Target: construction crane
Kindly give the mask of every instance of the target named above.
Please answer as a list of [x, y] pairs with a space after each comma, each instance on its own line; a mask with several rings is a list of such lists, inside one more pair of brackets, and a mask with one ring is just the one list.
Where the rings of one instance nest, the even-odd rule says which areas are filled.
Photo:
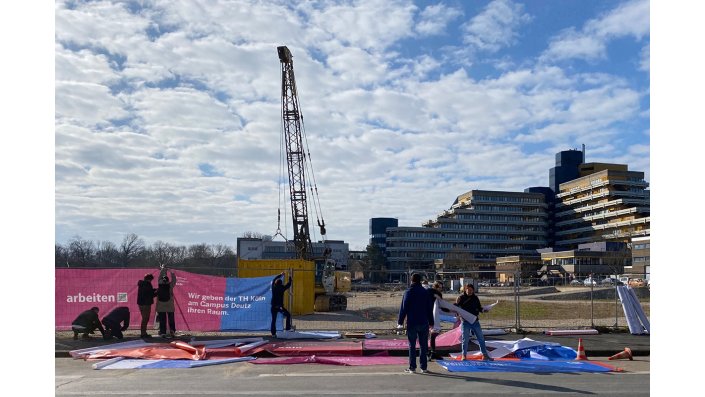
[[308, 149], [304, 144], [305, 135], [294, 73], [292, 54], [286, 46], [278, 46], [277, 50], [281, 66], [282, 87], [281, 92], [281, 107], [282, 131], [287, 163], [291, 209], [294, 236], [293, 240], [297, 258], [314, 261], [316, 265], [316, 294], [314, 306], [317, 311], [346, 310], [347, 298], [338, 292], [346, 292], [350, 290], [350, 273], [336, 271], [335, 261], [329, 258], [331, 250], [326, 247], [322, 256], [315, 257], [310, 236], [307, 194], [307, 167], [310, 168], [312, 180], [311, 192], [314, 197], [313, 204], [322, 240], [324, 243], [326, 231], [317, 191]]

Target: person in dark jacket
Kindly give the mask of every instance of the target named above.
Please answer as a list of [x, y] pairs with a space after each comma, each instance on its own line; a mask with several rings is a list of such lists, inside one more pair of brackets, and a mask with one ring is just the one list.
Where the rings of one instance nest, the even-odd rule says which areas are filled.
[[484, 311], [477, 296], [474, 293], [474, 286], [470, 284], [466, 284], [464, 287], [464, 293], [458, 296], [456, 303], [457, 306], [478, 317], [477, 320], [471, 324], [465, 320], [462, 321], [462, 326], [461, 330], [462, 334], [462, 360], [466, 360], [470, 335], [471, 331], [474, 332], [477, 338], [484, 360], [489, 361], [493, 361], [486, 348], [484, 337], [479, 320], [479, 314]]
[[[160, 336], [165, 339], [174, 338], [176, 330], [175, 327], [175, 311], [174, 288], [177, 282], [176, 274], [170, 270], [171, 279], [166, 275], [167, 269], [163, 265], [160, 271], [157, 292], [157, 300], [155, 309], [158, 316]], [[166, 334], [167, 326], [167, 320], [171, 334]]]
[[78, 334], [82, 332], [82, 339], [90, 339], [89, 334], [94, 333], [95, 329], [100, 329], [101, 335], [105, 336], [105, 332], [98, 316], [99, 311], [99, 307], [93, 307], [89, 310], [87, 310], [79, 314], [76, 319], [72, 323], [72, 329], [74, 333], [73, 337], [74, 341], [78, 339]]
[[130, 321], [130, 315], [129, 308], [125, 306], [121, 306], [114, 309], [102, 319], [102, 323], [105, 327], [104, 339], [108, 340], [115, 336], [119, 341], [123, 339], [123, 332], [128, 329]]
[[403, 326], [405, 319], [407, 326], [407, 336], [409, 343], [409, 367], [404, 371], [408, 373], [415, 373], [416, 367], [416, 342], [418, 338], [420, 349], [419, 362], [422, 373], [427, 373], [427, 358], [429, 327], [434, 325], [433, 312], [433, 304], [428, 291], [421, 284], [421, 278], [420, 274], [414, 273], [411, 278], [411, 284], [404, 294], [399, 312], [398, 321], [399, 327]]
[[293, 279], [293, 274], [289, 279], [288, 283], [284, 285], [281, 278], [286, 274], [283, 272], [273, 278], [272, 285], [271, 316], [271, 335], [276, 337], [276, 322], [278, 314], [282, 313], [286, 320], [285, 330], [291, 330], [291, 315], [284, 307], [284, 292], [291, 286]]
[[137, 302], [141, 316], [141, 322], [140, 326], [141, 338], [151, 338], [151, 335], [147, 334], [147, 327], [151, 313], [151, 307], [154, 302], [154, 297], [156, 296], [157, 290], [152, 286], [153, 275], [148, 273], [144, 277], [144, 279], [138, 281], [138, 291]]

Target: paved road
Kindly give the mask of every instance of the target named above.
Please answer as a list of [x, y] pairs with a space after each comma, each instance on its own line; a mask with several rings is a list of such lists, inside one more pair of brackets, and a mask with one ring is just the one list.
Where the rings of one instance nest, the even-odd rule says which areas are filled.
[[625, 372], [593, 374], [451, 373], [439, 367], [435, 362], [430, 364], [431, 374], [404, 374], [401, 366], [382, 366], [348, 367], [311, 364], [285, 365], [258, 365], [239, 363], [189, 369], [115, 370], [93, 370], [90, 362], [65, 358], [55, 358], [55, 396], [112, 396], [153, 395], [186, 396], [202, 395], [209, 396], [251, 395], [257, 396], [308, 395], [364, 396], [369, 395], [419, 395], [428, 394], [436, 396], [484, 395], [501, 396], [532, 395], [538, 396], [549, 395], [602, 395], [649, 396], [650, 380], [650, 357], [635, 357], [634, 361], [609, 361], [605, 358], [595, 357], [592, 361], [606, 362], [623, 368]]

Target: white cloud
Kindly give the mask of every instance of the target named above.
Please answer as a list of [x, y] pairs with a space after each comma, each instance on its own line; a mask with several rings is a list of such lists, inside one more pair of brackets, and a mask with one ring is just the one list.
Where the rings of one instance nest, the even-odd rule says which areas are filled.
[[414, 28], [417, 33], [422, 36], [426, 36], [442, 34], [449, 22], [458, 17], [463, 15], [462, 10], [442, 4], [435, 4], [425, 7], [419, 14], [419, 20]]
[[115, 119], [120, 119], [128, 116], [128, 112], [124, 108], [124, 103], [120, 100], [112, 95], [107, 86], [91, 83], [61, 81], [57, 81], [55, 86], [56, 104], [56, 117], [76, 120], [77, 123], [85, 125], [93, 125], [106, 124]]
[[567, 29], [551, 40], [548, 48], [541, 57], [546, 60], [556, 60], [578, 58], [590, 60], [604, 58], [606, 54], [606, 47], [609, 41], [616, 38], [629, 36], [639, 40], [649, 35], [649, 0], [635, 0], [627, 3], [621, 4], [614, 9], [598, 18], [587, 21], [579, 32], [573, 27]]
[[[648, 146], [629, 143], [630, 151], [625, 156], [621, 125], [648, 116], [638, 103], [649, 90], [631, 85], [631, 80], [597, 70], [593, 72], [530, 64], [506, 54], [502, 69], [480, 78], [472, 68], [458, 68], [457, 63], [417, 44], [445, 40], [460, 48], [463, 38], [443, 33], [464, 6], [431, 5], [420, 10], [410, 2], [337, 1], [315, 3], [249, 2], [145, 2], [137, 14], [127, 9], [126, 3], [93, 2], [76, 4], [76, 10], [57, 5], [56, 60], [56, 241], [78, 234], [85, 238], [118, 240], [132, 231], [151, 241], [227, 243], [231, 246], [244, 231], [274, 232], [280, 167], [280, 66], [275, 47], [286, 44], [294, 55], [297, 86], [321, 202], [331, 238], [347, 240], [353, 248], [365, 248], [369, 217], [398, 216], [401, 225], [417, 225], [451, 205], [453, 198], [470, 189], [522, 190], [528, 186], [545, 185], [555, 153], [585, 138], [595, 156], [633, 160], [647, 168]], [[519, 29], [530, 18], [519, 4], [499, 0], [491, 3], [467, 25], [473, 35], [490, 28], [490, 33], [476, 37], [470, 47], [491, 52], [517, 42]], [[217, 171], [217, 176], [203, 176], [199, 166], [206, 164]], [[603, 32], [617, 32], [612, 22], [600, 25]]]
[[358, 47], [367, 50], [383, 50], [401, 38], [413, 36], [413, 18], [417, 7], [407, 0], [393, 0], [380, 2], [375, 0], [361, 0], [351, 4], [338, 4], [311, 10], [309, 23], [316, 26], [332, 35], [334, 39], [348, 46]]
[[532, 19], [530, 15], [524, 12], [524, 8], [522, 4], [512, 2], [511, 0], [493, 0], [481, 13], [471, 19], [468, 23], [463, 26], [465, 33], [464, 42], [480, 50], [491, 52], [496, 52], [502, 48], [511, 46], [516, 42], [519, 35], [517, 29], [528, 22]]

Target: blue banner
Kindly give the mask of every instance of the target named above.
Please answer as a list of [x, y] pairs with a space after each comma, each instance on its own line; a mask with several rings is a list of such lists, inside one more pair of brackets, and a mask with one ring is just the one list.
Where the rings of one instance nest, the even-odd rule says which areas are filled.
[[[271, 301], [272, 297], [271, 284], [273, 277], [245, 278], [227, 278], [224, 294], [224, 299], [227, 305], [221, 318], [221, 330], [270, 330], [271, 318]], [[277, 318], [277, 330], [283, 329], [283, 322], [281, 316]]]

